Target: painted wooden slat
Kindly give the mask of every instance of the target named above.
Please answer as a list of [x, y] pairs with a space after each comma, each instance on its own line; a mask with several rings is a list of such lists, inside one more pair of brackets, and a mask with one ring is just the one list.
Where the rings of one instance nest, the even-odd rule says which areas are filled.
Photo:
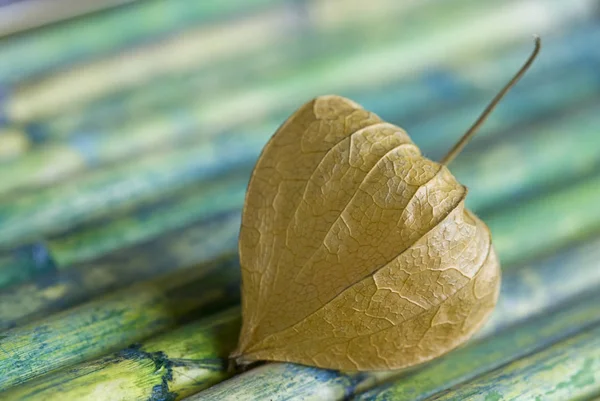
[[[257, 137], [265, 143], [281, 122], [270, 113], [265, 123], [254, 129], [244, 126], [244, 113], [232, 113], [227, 122], [210, 123], [211, 116], [202, 113], [207, 104], [215, 101], [209, 90], [203, 92], [204, 101], [186, 99], [183, 103], [176, 103], [160, 110], [147, 110], [143, 113], [131, 116], [122, 124], [114, 124], [104, 128], [93, 127], [70, 133], [67, 139], [30, 152], [20, 160], [4, 168], [6, 179], [0, 181], [0, 195], [41, 188], [66, 179], [74, 174], [126, 158], [140, 152], [172, 148], [186, 142], [228, 134], [223, 127]], [[405, 128], [428, 155], [437, 158], [451, 146], [451, 141], [474, 120], [491, 95], [458, 75], [453, 78], [449, 72], [440, 73], [439, 77], [432, 78], [433, 72], [428, 72], [411, 83], [403, 82], [397, 85], [361, 91], [354, 99], [373, 112], [382, 111], [391, 117], [389, 121]], [[537, 75], [524, 81], [495, 113], [478, 140], [501, 135], [515, 124], [525, 124], [540, 118], [546, 118], [557, 111], [581, 106], [584, 100], [593, 100], [600, 89], [600, 83], [595, 74], [600, 65], [600, 60], [581, 60], [583, 53], [572, 59], [557, 60], [555, 70], [540, 69]], [[224, 103], [235, 104], [236, 98], [230, 98]], [[107, 121], [114, 121], [113, 116], [102, 116]], [[109, 105], [120, 104], [108, 98]], [[438, 90], [430, 90], [433, 82]], [[482, 70], [488, 64], [480, 62]], [[70, 132], [61, 128], [60, 133]], [[517, 114], [514, 108], [522, 108]], [[570, 91], [560, 90], [566, 86]], [[438, 109], [445, 105], [444, 111]]]
[[[600, 214], [595, 206], [600, 196], [599, 176], [592, 176], [587, 180], [552, 194], [505, 207], [482, 216], [492, 230], [495, 243], [502, 261], [507, 265], [524, 258], [532, 257], [549, 249], [561, 247], [584, 236], [600, 226]], [[480, 186], [472, 186], [470, 201], [478, 212], [479, 198], [486, 207], [496, 188], [503, 188], [504, 198], [516, 195], [519, 188], [530, 193], [538, 186], [561, 180], [570, 180], [595, 166], [598, 154], [592, 150], [583, 151], [578, 163], [567, 164], [571, 159], [571, 153], [560, 151], [568, 148], [570, 141], [564, 141], [559, 128], [553, 136], [551, 130], [547, 137], [553, 144], [539, 145], [554, 150], [548, 157], [542, 156], [549, 152], [535, 152], [534, 142], [545, 138], [543, 127], [534, 135], [525, 135], [510, 143], [511, 147], [522, 146], [523, 163], [527, 163], [529, 153], [533, 153], [531, 159], [534, 164], [522, 169], [505, 169], [503, 161], [493, 157], [495, 148], [480, 151], [467, 158], [457, 160], [454, 167], [460, 172], [459, 178], [468, 183], [479, 182]], [[79, 237], [67, 237], [61, 250], [58, 246], [56, 257], [52, 257], [52, 247], [43, 246], [45, 253], [51, 257], [68, 265], [75, 263], [88, 252], [97, 255], [101, 252], [94, 247], [113, 242], [111, 231], [105, 232], [107, 239], [101, 241], [102, 229], [97, 235], [92, 233]], [[5, 257], [0, 265], [9, 266], [0, 271], [5, 274], [3, 281], [7, 283], [19, 279], [9, 272], [26, 272], [28, 269], [16, 268], [18, 262], [13, 263], [11, 258]], [[498, 174], [487, 182], [485, 178], [487, 174], [493, 174], [484, 169], [469, 169], [469, 165], [481, 165], [491, 159], [497, 160], [495, 168], [507, 174]], [[229, 207], [241, 207], [243, 200], [243, 188], [239, 187], [236, 191], [229, 194], [228, 203]], [[578, 130], [571, 136], [575, 143], [580, 140], [579, 134], [590, 135], [589, 140], [598, 139], [592, 126]], [[147, 185], [150, 191], [157, 193], [162, 185], [172, 185], [167, 176], [156, 184], [151, 180]], [[125, 199], [112, 191], [117, 184], [113, 183], [106, 188], [109, 201], [115, 194], [114, 205]], [[66, 221], [83, 215], [72, 216], [73, 211], [58, 202], [60, 197], [55, 200], [57, 206], [64, 210]], [[56, 264], [45, 265], [43, 259], [40, 265], [35, 263], [32, 272], [42, 272], [45, 268], [56, 269]], [[18, 220], [19, 225], [34, 224], [29, 228], [32, 232], [40, 226], [35, 225], [34, 216], [29, 215], [29, 221]], [[553, 230], [546, 229], [548, 215], [556, 216], [551, 222]], [[91, 180], [90, 194], [98, 194], [98, 189]], [[590, 121], [589, 116], [585, 118], [579, 116], [571, 121]], [[47, 212], [40, 203], [39, 213], [44, 217]], [[37, 222], [52, 226], [53, 220]], [[7, 236], [11, 231], [1, 226]], [[554, 121], [550, 121], [550, 129], [556, 125]], [[191, 159], [197, 157], [192, 153], [187, 153]], [[127, 185], [127, 178], [118, 185]], [[182, 216], [187, 215], [185, 210], [179, 210]], [[553, 174], [545, 174], [544, 170], [551, 170]], [[501, 197], [496, 201], [501, 203], [505, 200]], [[555, 165], [568, 167], [556, 169]], [[121, 231], [117, 222], [115, 230]], [[65, 219], [57, 220], [65, 225]], [[85, 241], [96, 237], [97, 241]], [[15, 206], [7, 205], [9, 211]], [[195, 208], [192, 201], [188, 206]], [[588, 140], [581, 142], [590, 144]], [[57, 191], [57, 196], [63, 195]], [[17, 228], [17, 218], [14, 222]]]
[[494, 237], [494, 245], [500, 257], [502, 263], [509, 264], [535, 257], [543, 253], [552, 252], [573, 242], [584, 238], [600, 228], [600, 210], [597, 206], [600, 198], [600, 174], [596, 173], [591, 177], [545, 196], [538, 197], [526, 202], [517, 203], [508, 206], [502, 210], [498, 210], [482, 215], [483, 219], [489, 227]]
[[432, 399], [440, 401], [447, 400], [507, 400], [524, 399], [552, 401], [573, 400], [582, 400], [597, 395], [600, 391], [600, 325], [585, 332], [554, 345], [538, 353], [511, 363], [506, 366]]
[[[516, 330], [487, 339], [455, 352], [450, 355], [463, 355], [466, 351], [469, 363], [456, 370], [456, 356], [448, 362], [442, 358], [427, 365], [426, 369], [446, 373], [429, 382], [444, 384], [456, 376], [473, 374], [474, 369], [488, 369], [515, 355], [520, 355], [564, 336], [600, 319], [600, 311], [595, 306], [599, 296], [579, 302], [551, 314], [532, 320], [532, 316], [561, 305], [567, 300], [600, 283], [600, 272], [598, 268], [599, 240], [580, 245], [578, 249], [518, 270], [512, 270], [505, 275], [503, 289], [497, 311], [484, 333], [494, 334], [512, 324], [527, 321], [525, 325]], [[119, 394], [131, 400], [144, 399], [153, 387], [140, 378], [149, 375], [149, 369], [120, 362], [118, 355], [88, 362], [17, 387], [11, 395], [15, 400], [26, 395], [50, 399], [63, 395], [86, 399], [102, 388], [119, 388]], [[342, 395], [353, 391], [354, 387], [363, 388], [379, 379], [399, 373], [348, 375], [289, 364], [269, 364], [242, 375], [232, 381], [239, 384], [239, 393], [232, 393], [231, 398], [249, 390], [249, 383], [255, 383], [255, 392], [248, 393], [243, 399], [268, 399], [273, 396], [277, 399], [327, 399], [334, 394]], [[182, 328], [166, 334], [154, 341], [164, 345], [152, 348], [163, 350], [166, 355], [173, 357], [169, 350], [174, 348], [187, 350], [176, 357], [185, 360], [196, 360], [194, 343], [202, 342], [210, 352], [226, 357], [236, 344], [237, 336], [215, 337], [210, 344], [201, 329]], [[216, 382], [227, 377], [226, 363], [221, 363], [209, 373], [204, 370], [185, 372], [188, 379], [183, 385], [176, 380], [166, 382], [170, 393], [176, 393], [179, 398], [198, 390], [193, 383]], [[239, 311], [234, 311], [227, 319], [215, 320], [237, 333], [239, 325]], [[220, 399], [220, 393], [213, 394], [214, 389], [208, 391], [205, 399]], [[486, 350], [488, 358], [475, 358], [472, 354], [479, 355], [483, 346]], [[119, 376], [108, 374], [116, 369], [118, 365]], [[429, 377], [428, 371], [423, 371], [422, 376]], [[510, 343], [519, 345], [511, 348]]]
[[[253, 162], [268, 134], [263, 137], [247, 135], [234, 135], [220, 138], [215, 142], [203, 143], [163, 155], [153, 156], [88, 175], [69, 183], [40, 191], [22, 198], [0, 200], [0, 242], [21, 242], [32, 237], [50, 233], [59, 227], [63, 229], [107, 212], [118, 205], [137, 202], [149, 197], [174, 191], [200, 179], [214, 174], [218, 171]], [[566, 168], [558, 169], [562, 160], [571, 160], [571, 153], [559, 151], [568, 147], [574, 148], [597, 137], [594, 133], [589, 114], [594, 112], [591, 107], [574, 115], [574, 121], [565, 120], [562, 124], [573, 124], [577, 122], [579, 127], [572, 141], [562, 139], [559, 130], [550, 133], [544, 145], [540, 145], [544, 130], [552, 128], [543, 126], [534, 134], [516, 137], [503, 147], [522, 157], [513, 161], [518, 166], [527, 166], [507, 171], [507, 175], [496, 174], [495, 179], [485, 180], [488, 169], [471, 169], [471, 165], [489, 166], [493, 162], [497, 170], [504, 171], [503, 162], [492, 147], [469, 158], [460, 159], [452, 166], [460, 172], [459, 178], [467, 183], [480, 183], [478, 187], [471, 186], [472, 194], [469, 198], [477, 210], [477, 196], [488, 198], [483, 203], [488, 207], [492, 198], [499, 202], [511, 197], [520, 189], [534, 192], [538, 176], [541, 184], [548, 184], [565, 173], [567, 180], [594, 167], [598, 155], [587, 148], [582, 154], [581, 163], [571, 163]], [[536, 145], [545, 147], [548, 152], [534, 154]], [[496, 188], [507, 188], [500, 192], [504, 198], [494, 198]], [[553, 175], [539, 173], [552, 168]], [[557, 123], [551, 119], [548, 125]], [[531, 158], [532, 165], [527, 164]]]
[[[520, 64], [532, 43], [498, 51], [481, 50], [466, 57], [441, 61], [436, 67], [429, 66], [425, 71], [409, 78], [378, 73], [371, 78], [363, 74], [351, 77], [351, 90], [342, 85], [335, 88], [329, 86], [327, 71], [332, 62], [329, 49], [336, 48], [339, 54], [356, 54], [356, 41], [367, 40], [344, 30], [338, 33], [318, 36], [321, 46], [315, 47], [312, 33], [299, 38], [296, 43], [287, 44], [280, 49], [272, 49], [266, 54], [257, 54], [236, 63], [226, 63], [184, 75], [168, 76], [149, 85], [119, 93], [66, 110], [54, 117], [33, 121], [30, 131], [37, 141], [72, 136], [81, 132], [106, 135], [116, 123], [124, 125], [123, 121], [150, 119], [151, 114], [190, 110], [189, 104], [197, 105], [193, 109], [201, 110], [208, 105], [219, 110], [234, 109], [225, 124], [238, 120], [248, 111], [235, 108], [247, 97], [263, 103], [258, 109], [262, 114], [288, 114], [301, 103], [318, 94], [337, 90], [339, 94], [352, 97], [369, 109], [381, 114], [384, 119], [404, 125], [405, 121], [425, 106], [448, 115], [443, 109], [463, 97], [479, 93], [487, 98], [507, 79], [506, 74]], [[544, 57], [538, 61], [517, 88], [525, 86], [554, 71], [571, 68], [569, 79], [578, 80], [577, 71], [581, 68], [591, 68], [598, 62], [592, 47], [595, 39], [600, 37], [600, 28], [590, 24], [585, 24], [574, 31], [562, 36], [556, 32], [549, 33], [548, 43], [544, 45]], [[565, 102], [571, 97], [570, 91], [579, 92], [582, 98], [599, 84], [592, 76], [586, 88], [576, 84], [564, 84], [561, 91]], [[504, 113], [503, 108], [511, 108], [504, 102], [493, 116], [521, 117], [536, 109], [537, 102], [528, 103], [528, 113]], [[200, 131], [205, 127], [207, 117], [201, 113], [188, 113], [190, 119], [196, 119]], [[356, 59], [356, 70], [361, 68], [364, 59]], [[261, 93], [270, 92], [270, 99], [265, 99]], [[285, 78], [278, 78], [283, 69], [286, 73]], [[307, 88], [307, 92], [298, 92], [298, 88]], [[473, 120], [466, 114], [467, 125]], [[448, 136], [432, 132], [443, 139]], [[561, 84], [561, 80], [554, 80], [553, 85]], [[348, 35], [357, 40], [349, 41]], [[517, 89], [509, 96], [516, 96]], [[487, 124], [494, 124], [495, 117]], [[573, 89], [565, 92], [565, 86]]]
[[0, 59], [4, 60], [0, 68], [0, 85], [11, 84], [77, 62], [102, 56], [175, 32], [179, 32], [196, 24], [222, 18], [230, 14], [235, 14], [273, 4], [278, 0], [254, 0], [250, 1], [230, 0], [204, 1], [193, 5], [184, 0], [178, 0], [166, 2], [162, 0], [151, 0], [137, 3], [124, 8], [120, 8], [55, 25], [39, 30], [31, 31], [22, 35], [7, 37], [0, 42]]
[[114, 351], [175, 326], [182, 319], [201, 315], [236, 302], [239, 292], [236, 277], [239, 273], [239, 267], [234, 257], [227, 262], [219, 261], [188, 269], [170, 277], [161, 278], [149, 283], [143, 283], [27, 325], [3, 332], [0, 336], [0, 389], [5, 389], [57, 369], [62, 368]]
[[0, 330], [4, 330], [28, 323], [80, 304], [111, 291], [129, 286], [136, 282], [144, 281], [161, 274], [180, 270], [218, 258], [222, 254], [235, 251], [240, 224], [240, 213], [236, 211], [220, 215], [198, 224], [193, 224], [180, 230], [168, 232], [152, 241], [117, 251], [98, 259], [64, 270], [52, 270], [20, 285], [7, 288], [0, 291]]
[[[151, 82], [155, 78], [168, 74], [175, 74], [208, 65], [216, 61], [231, 59], [237, 54], [243, 54], [267, 48], [271, 45], [282, 42], [289, 35], [294, 35], [301, 23], [294, 23], [293, 8], [284, 5], [237, 18], [232, 21], [216, 25], [210, 24], [194, 28], [173, 36], [141, 46], [82, 64], [70, 65], [34, 80], [25, 82], [12, 89], [3, 106], [8, 122], [22, 123], [69, 108], [126, 88]], [[243, 40], [252, 36], [252, 41]]]
[[239, 334], [240, 319], [238, 307], [174, 330], [139, 344], [131, 346], [111, 355], [75, 366], [16, 387], [4, 393], [0, 393], [0, 398], [7, 401], [12, 400], [67, 400], [94, 401], [100, 399], [126, 400], [130, 401], [165, 400], [176, 400], [197, 392], [231, 376], [226, 369], [228, 362], [228, 352]]
[[12, 248], [0, 253], [0, 287], [10, 285], [46, 272], [66, 269], [117, 250], [150, 240], [171, 231], [231, 210], [239, 210], [248, 180], [249, 171], [243, 170], [232, 174], [179, 191], [172, 196], [149, 203], [144, 203], [132, 209], [126, 208], [98, 221], [93, 221], [44, 239]]
[[9, 164], [6, 162], [13, 162], [24, 155], [29, 149], [31, 145], [30, 140], [24, 130], [12, 127], [6, 127], [4, 128], [0, 128], [0, 168], [5, 169]]
[[89, 174], [77, 178], [68, 182], [18, 197], [3, 198], [0, 202], [0, 244], [5, 247], [37, 239], [109, 213], [114, 209], [173, 193], [201, 181], [238, 168], [250, 168], [263, 141], [258, 141], [254, 136], [240, 135], [230, 135], [161, 154], [153, 154]]
[[[319, 94], [324, 90], [339, 92], [343, 86], [351, 86], [357, 75], [352, 65], [361, 65], [361, 75], [372, 78], [367, 83], [381, 82], [384, 74], [395, 77], [405, 76], [428, 65], [440, 63], [444, 54], [467, 57], [470, 49], [479, 48], [485, 43], [487, 48], [499, 47], [519, 40], [533, 30], [542, 35], [574, 21], [587, 21], [591, 4], [575, 9], [566, 7], [559, 1], [528, 0], [524, 2], [511, 2], [505, 7], [489, 12], [492, 5], [477, 3], [478, 7], [461, 7], [468, 13], [460, 23], [451, 20], [449, 13], [437, 10], [438, 18], [432, 20], [426, 12], [418, 16], [423, 23], [400, 24], [395, 20], [396, 32], [388, 32], [382, 37], [393, 43], [385, 49], [381, 46], [367, 47], [333, 67], [327, 59], [323, 81], [328, 83], [327, 87], [318, 87]], [[76, 71], [79, 85], [68, 85], [72, 78], [68, 72], [49, 78], [12, 95], [6, 107], [9, 121], [29, 121], [39, 116], [72, 106], [105, 94], [108, 90], [143, 82], [167, 72], [163, 68], [139, 69], [141, 77], [122, 74], [109, 63], [107, 67], [100, 66]], [[154, 59], [148, 55], [140, 55], [140, 61], [125, 61], [125, 71], [137, 70], [133, 66], [139, 64], [145, 65], [166, 58], [178, 59], [194, 52], [177, 51], [170, 48], [164, 51], [157, 51]], [[286, 79], [287, 87], [292, 86], [294, 93], [303, 92], [302, 98], [314, 97], [314, 92], [308, 91], [319, 82], [312, 73], [311, 86], [298, 86], [294, 79]], [[278, 38], [272, 30], [258, 34], [258, 43], [267, 38]], [[272, 93], [261, 101], [275, 102], [281, 98]], [[174, 66], [170, 72], [175, 73], [181, 70], [177, 62], [171, 62]], [[292, 26], [282, 16], [273, 20]], [[227, 43], [230, 47], [245, 41], [237, 39]], [[273, 86], [262, 93], [284, 90]], [[218, 112], [209, 105], [207, 109], [213, 116]], [[292, 98], [288, 89], [284, 100]], [[457, 6], [456, 1], [450, 8], [454, 12]], [[511, 21], [511, 29], [508, 29], [507, 19]], [[539, 13], [531, 13], [532, 9], [539, 9]], [[471, 0], [462, 0], [468, 5]], [[237, 114], [237, 110], [228, 114]], [[362, 62], [369, 58], [369, 63]], [[206, 57], [196, 57], [202, 60]]]

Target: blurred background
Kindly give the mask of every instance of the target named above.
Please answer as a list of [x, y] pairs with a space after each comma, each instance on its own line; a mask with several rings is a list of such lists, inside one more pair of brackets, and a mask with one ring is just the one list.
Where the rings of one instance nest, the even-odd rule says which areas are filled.
[[[427, 156], [438, 161], [525, 60], [533, 48], [533, 34], [541, 35], [544, 48], [530, 71], [500, 105], [451, 169], [471, 191], [470, 206], [482, 214], [594, 175], [600, 164], [600, 29], [597, 0], [453, 1], [254, 0], [187, 1], [183, 0], [107, 1], [90, 2], [21, 0], [3, 2], [0, 11], [0, 245], [6, 252], [0, 283], [8, 285], [41, 273], [77, 264], [160, 236], [221, 214], [240, 211], [247, 179], [262, 147], [287, 116], [312, 97], [330, 93], [348, 96], [385, 119], [406, 129]], [[567, 217], [564, 225], [575, 237], [592, 228], [589, 218], [582, 222]], [[214, 234], [218, 249], [231, 247], [236, 238], [228, 225], [224, 239]], [[499, 247], [511, 249], [512, 237], [499, 238]], [[535, 236], [519, 246], [536, 248]], [[599, 200], [586, 193], [589, 204]], [[491, 220], [492, 229], [504, 225]], [[510, 252], [499, 255], [510, 262]]]
[[[554, 288], [541, 279], [539, 298], [558, 290], [553, 303], [600, 287], [600, 81], [600, 0], [433, 1], [360, 0], [141, 0], [137, 1], [1, 0], [0, 5], [0, 328], [18, 327], [121, 288], [235, 253], [241, 208], [249, 175], [262, 147], [288, 115], [312, 97], [330, 93], [347, 96], [388, 121], [405, 128], [426, 156], [439, 161], [532, 52], [534, 33], [542, 37], [542, 51], [531, 69], [496, 109], [477, 136], [449, 167], [470, 191], [468, 205], [489, 224], [505, 271], [553, 255], [565, 255], [551, 263]], [[227, 290], [218, 307], [239, 302], [239, 266], [234, 262], [218, 264], [218, 284]], [[120, 341], [81, 358], [97, 356], [155, 333], [138, 321]], [[502, 310], [525, 315], [515, 294], [507, 297]], [[12, 370], [13, 383], [24, 381]]]
[[[153, 263], [154, 267], [124, 268], [83, 298], [195, 263], [234, 248], [247, 179], [262, 147], [287, 116], [309, 99], [328, 92], [347, 96], [391, 122], [405, 128], [427, 156], [438, 161], [533, 50], [533, 33], [542, 36], [542, 51], [530, 71], [498, 107], [480, 133], [453, 164], [451, 169], [470, 190], [470, 206], [490, 223], [503, 263], [521, 261], [556, 249], [594, 231], [600, 224], [598, 173], [600, 166], [600, 29], [597, 0], [449, 1], [331, 0], [107, 1], [90, 2], [21, 0], [3, 1], [0, 7], [0, 248], [0, 284], [6, 287], [43, 274], [51, 274], [154, 240], [154, 244], [143, 249], [170, 254], [169, 263]], [[523, 208], [522, 202], [580, 183], [585, 186], [550, 202]], [[212, 222], [214, 226], [196, 238], [184, 230]], [[521, 214], [529, 216], [530, 225], [513, 225]], [[187, 241], [173, 241], [178, 233]]]

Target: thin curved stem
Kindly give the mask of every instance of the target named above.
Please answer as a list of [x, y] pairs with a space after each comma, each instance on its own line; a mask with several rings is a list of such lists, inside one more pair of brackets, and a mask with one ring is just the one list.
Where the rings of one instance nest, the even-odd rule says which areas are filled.
[[482, 125], [497, 105], [511, 88], [515, 85], [526, 72], [536, 58], [541, 48], [541, 41], [538, 35], [534, 36], [535, 46], [533, 51], [527, 60], [519, 70], [494, 98], [479, 117], [474, 123], [441, 161], [440, 163], [444, 165], [450, 164], [461, 151]]

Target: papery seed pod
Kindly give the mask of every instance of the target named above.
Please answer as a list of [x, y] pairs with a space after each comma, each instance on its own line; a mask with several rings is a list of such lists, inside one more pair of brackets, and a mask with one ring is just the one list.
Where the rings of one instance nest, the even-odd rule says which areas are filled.
[[264, 360], [294, 362], [326, 368], [354, 371], [406, 368], [444, 354], [467, 340], [480, 328], [494, 308], [500, 287], [500, 269], [487, 226], [463, 206], [467, 191], [445, 167], [459, 152], [501, 98], [526, 71], [540, 49], [537, 38], [535, 52], [440, 164], [423, 157], [404, 130], [381, 120], [352, 101], [338, 96], [321, 96], [304, 105], [287, 120], [265, 147], [256, 166], [247, 192], [239, 243], [243, 280], [243, 325], [237, 351], [231, 356], [241, 364]]

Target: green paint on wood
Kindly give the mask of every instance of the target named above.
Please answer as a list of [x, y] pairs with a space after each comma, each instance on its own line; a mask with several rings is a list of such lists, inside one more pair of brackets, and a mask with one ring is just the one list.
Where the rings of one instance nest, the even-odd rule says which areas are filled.
[[169, 231], [152, 241], [113, 252], [99, 259], [77, 265], [73, 268], [50, 272], [20, 285], [9, 287], [0, 292], [0, 330], [22, 325], [87, 301], [111, 291], [131, 285], [171, 271], [180, 270], [217, 258], [224, 253], [233, 252], [237, 247], [237, 240], [240, 224], [240, 213], [237, 211], [219, 215], [176, 231]]
[[239, 331], [240, 319], [239, 310], [236, 308], [190, 324], [100, 359], [83, 363], [74, 367], [51, 374], [12, 389], [0, 395], [3, 400], [32, 400], [41, 399], [51, 401], [73, 400], [92, 401], [102, 398], [119, 399], [131, 401], [140, 400], [176, 400], [197, 392], [227, 378], [229, 374], [226, 369], [229, 354], [236, 344]]
[[0, 84], [13, 84], [24, 79], [68, 64], [102, 56], [108, 53], [121, 50], [145, 40], [159, 38], [165, 35], [171, 34], [207, 21], [216, 20], [244, 10], [255, 10], [270, 4], [274, 4], [278, 0], [232, 0], [204, 1], [193, 5], [184, 0], [176, 0], [166, 3], [160, 0], [153, 0], [133, 4], [126, 8], [120, 7], [44, 27], [40, 30], [35, 30], [3, 38], [0, 42], [0, 57], [4, 62], [0, 69]]
[[[300, 36], [297, 43], [283, 45], [280, 53], [270, 48], [270, 55], [254, 54], [238, 63], [227, 62], [194, 72], [186, 78], [176, 75], [142, 87], [130, 93], [116, 95], [85, 105], [83, 110], [70, 111], [52, 120], [35, 122], [37, 135], [68, 135], [68, 140], [29, 154], [18, 163], [9, 167], [7, 179], [0, 183], [0, 193], [6, 193], [19, 188], [34, 188], [44, 186], [90, 167], [116, 160], [159, 146], [173, 146], [183, 141], [221, 134], [224, 126], [243, 131], [247, 129], [239, 114], [232, 116], [216, 130], [206, 125], [207, 116], [197, 111], [214, 101], [216, 89], [223, 92], [272, 77], [273, 63], [266, 69], [264, 58], [270, 56], [282, 67], [289, 63], [301, 67], [302, 51], [294, 52], [289, 46], [299, 46], [304, 50], [313, 44], [313, 39]], [[386, 114], [390, 121], [407, 128], [426, 152], [435, 158], [450, 145], [451, 133], [462, 131], [480, 111], [482, 104], [490, 95], [462, 76], [453, 77], [446, 69], [444, 90], [431, 93], [431, 72], [397, 83], [363, 88], [352, 98], [370, 110]], [[577, 48], [573, 58], [559, 57], [567, 42], [562, 40], [545, 49], [545, 57], [554, 57], [555, 62], [550, 73], [547, 68], [536, 68], [492, 117], [486, 124], [485, 136], [500, 135], [501, 131], [513, 124], [538, 118], [579, 103], [597, 93], [600, 83], [595, 80], [595, 70], [590, 67], [599, 64], [580, 58], [586, 47]], [[479, 60], [471, 68], [480, 81], [496, 81], [503, 70], [490, 68], [486, 63]], [[265, 118], [270, 121], [263, 134], [274, 132], [280, 120], [274, 118], [280, 111], [276, 110]], [[440, 105], [450, 86], [456, 101], [440, 112]], [[516, 52], [512, 49], [508, 53], [504, 52], [497, 58], [512, 60]], [[223, 83], [217, 88], [213, 87], [216, 79]], [[233, 104], [240, 101], [233, 97], [228, 100]], [[329, 47], [323, 46], [318, 50], [328, 52]], [[47, 173], [48, 166], [52, 166], [53, 175]]]
[[[484, 399], [484, 394], [492, 393], [496, 395], [498, 400], [535, 399], [547, 401], [578, 400], [587, 399], [600, 393], [600, 326], [596, 326], [578, 335], [558, 343], [544, 350], [522, 359], [513, 362], [501, 368], [448, 391], [434, 398], [439, 401], [448, 400], [479, 400]], [[599, 309], [600, 302], [596, 301], [595, 308]]]
[[[530, 196], [547, 188], [550, 182], [569, 181], [589, 171], [597, 171], [600, 155], [594, 151], [583, 152], [577, 163], [570, 163], [571, 152], [562, 152], [570, 142], [565, 140], [561, 130], [578, 121], [589, 121], [582, 125], [577, 125], [577, 133], [572, 136], [575, 142], [587, 143], [595, 137], [594, 120], [589, 118], [593, 110], [586, 109], [574, 115], [572, 119], [561, 120], [555, 135], [548, 134], [544, 155], [528, 158], [526, 154], [536, 154], [534, 144], [545, 138], [543, 131], [556, 124], [555, 119], [537, 128], [532, 143], [527, 132], [507, 145], [517, 153], [513, 154], [515, 160], [525, 160], [522, 166], [505, 174], [490, 175], [488, 168], [470, 168], [469, 165], [482, 166], [492, 160], [495, 171], [507, 171], [502, 166], [507, 158], [494, 156], [499, 146], [473, 154], [473, 158], [457, 159], [455, 167], [463, 181], [475, 185], [469, 198], [476, 211], [481, 207], [488, 209], [491, 199], [505, 207], [481, 214], [492, 230], [496, 247], [504, 264], [510, 264], [525, 258], [531, 258], [551, 247], [560, 247], [582, 237], [600, 226], [600, 215], [594, 205], [600, 198], [598, 180], [592, 176], [587, 182], [567, 187], [554, 194], [514, 205], [504, 201], [515, 196]], [[56, 237], [45, 245], [49, 254], [55, 253], [48, 268], [74, 263], [158, 233], [162, 230], [180, 224], [187, 219], [208, 213], [206, 209], [222, 207], [226, 202], [218, 202], [218, 196], [227, 198], [227, 207], [241, 207], [245, 185], [244, 175], [250, 172], [245, 169], [229, 181], [206, 187], [207, 193], [213, 193], [216, 198], [202, 197], [201, 190], [185, 193], [171, 205], [164, 205], [165, 218], [158, 215], [136, 226], [138, 219], [108, 222], [78, 233]], [[56, 230], [55, 225], [70, 221], [74, 223], [90, 218], [77, 208], [72, 209], [62, 204], [56, 206], [62, 211], [56, 219], [47, 219], [48, 213], [58, 211], [40, 206], [38, 220], [35, 213], [27, 222], [31, 226], [23, 228], [22, 217], [17, 225], [18, 214], [0, 226], [0, 241], [3, 232], [8, 236], [15, 229], [28, 231], [38, 229]], [[75, 203], [88, 205], [84, 208], [91, 213], [106, 213], [111, 209], [104, 203], [97, 209], [82, 201], [95, 192], [100, 198], [108, 201], [101, 193], [113, 198], [114, 188], [125, 184], [127, 179], [105, 176], [110, 183], [100, 189], [94, 186]], [[155, 195], [163, 185], [173, 185], [165, 172], [157, 184], [144, 180], [135, 185], [135, 179], [130, 183], [138, 188], [122, 199], [111, 199], [114, 207], [123, 202], [143, 199], [146, 189]], [[0, 255], [0, 263], [10, 267], [0, 270], [0, 281], [6, 285], [28, 277], [18, 263], [9, 258], [3, 259]], [[32, 211], [27, 205], [20, 207], [6, 203], [6, 213], [19, 209]], [[547, 230], [548, 215], [554, 215], [553, 226], [559, 225], [561, 229]], [[495, 188], [503, 188], [503, 196], [494, 198]], [[192, 151], [185, 157], [196, 158]], [[184, 182], [184, 178], [178, 176], [177, 181]], [[564, 164], [572, 167], [556, 168]], [[4, 207], [0, 201], [0, 215]], [[44, 269], [31, 269], [33, 273]]]
[[583, 239], [600, 228], [600, 208], [597, 207], [600, 200], [600, 175], [597, 171], [594, 175], [580, 182], [544, 196], [536, 198], [526, 202], [510, 205], [505, 208], [481, 216], [492, 232], [495, 247], [502, 263], [507, 264], [532, 258], [567, 245], [575, 241]]
[[35, 240], [64, 230], [95, 218], [105, 217], [114, 210], [153, 200], [160, 196], [164, 197], [194, 185], [201, 181], [238, 168], [245, 169], [249, 172], [257, 154], [264, 141], [245, 135], [228, 135], [205, 141], [173, 151], [150, 155], [86, 174], [64, 183], [25, 195], [0, 199], [0, 244], [5, 247]]
[[[503, 136], [495, 137], [493, 143], [487, 143], [485, 147], [474, 146], [472, 151], [460, 156], [460, 160], [450, 166], [452, 172], [462, 184], [468, 187], [470, 191], [467, 201], [467, 206], [480, 212], [503, 203], [513, 203], [546, 190], [568, 185], [575, 179], [597, 171], [600, 166], [600, 154], [594, 150], [600, 147], [600, 138], [597, 132], [600, 125], [600, 98], [596, 98], [584, 106], [576, 105], [577, 109], [564, 114], [546, 115], [534, 124], [509, 126]], [[571, 133], [565, 137], [565, 132]], [[561, 92], [556, 88], [557, 94]]]
[[171, 196], [113, 213], [109, 218], [82, 224], [71, 230], [51, 236], [44, 240], [20, 246], [0, 254], [0, 287], [12, 285], [45, 272], [66, 269], [110, 253], [121, 248], [126, 248], [151, 239], [190, 224], [233, 209], [239, 210], [242, 204], [250, 171], [245, 169], [196, 186], [179, 191]]
[[0, 343], [0, 389], [5, 389], [57, 369], [66, 367], [118, 349], [173, 327], [184, 319], [202, 314], [236, 302], [239, 295], [239, 267], [234, 256], [203, 265], [127, 289], [27, 325], [6, 331]]
[[95, 258], [121, 248], [127, 247], [189, 224], [233, 209], [239, 210], [244, 198], [250, 171], [245, 169], [233, 175], [226, 176], [177, 193], [168, 199], [163, 199], [156, 203], [144, 206], [129, 213], [125, 213], [76, 229], [65, 234], [53, 237], [44, 242], [52, 258], [60, 269]]

